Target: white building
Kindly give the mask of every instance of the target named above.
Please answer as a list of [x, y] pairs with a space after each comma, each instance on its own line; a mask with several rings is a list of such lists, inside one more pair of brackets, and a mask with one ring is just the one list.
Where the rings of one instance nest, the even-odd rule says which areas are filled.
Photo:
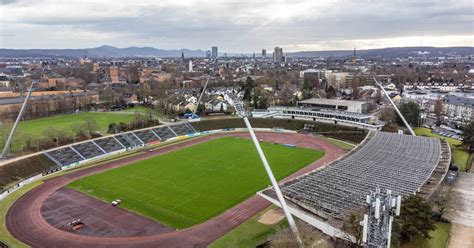
[[333, 99], [324, 99], [312, 98], [307, 100], [299, 101], [297, 106], [301, 106], [311, 108], [315, 108], [332, 109], [345, 111], [355, 113], [367, 113], [369, 105], [368, 103], [360, 101], [339, 100]]
[[474, 99], [470, 98], [456, 97], [458, 96], [448, 95], [443, 100], [443, 108], [444, 112], [447, 116], [453, 120], [465, 123], [469, 123], [474, 121]]

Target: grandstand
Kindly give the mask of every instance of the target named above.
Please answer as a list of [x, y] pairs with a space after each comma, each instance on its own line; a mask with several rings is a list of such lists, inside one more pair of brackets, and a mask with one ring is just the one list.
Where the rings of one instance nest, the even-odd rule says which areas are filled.
[[164, 127], [153, 128], [152, 130], [159, 136], [162, 141], [164, 141], [170, 138], [176, 137], [176, 134], [167, 126], [162, 126]]
[[114, 137], [105, 137], [107, 138], [103, 138], [94, 140], [95, 143], [105, 151], [108, 153], [121, 150], [122, 149], [124, 149], [124, 146], [119, 143]]
[[320, 109], [297, 107], [286, 107], [276, 106], [274, 107], [270, 107], [265, 110], [255, 110], [251, 113], [253, 117], [262, 118], [272, 118], [291, 119], [295, 119], [333, 123], [341, 125], [361, 128], [373, 131], [381, 130], [383, 126], [383, 123], [374, 120], [372, 115], [329, 109]]
[[81, 143], [74, 145], [71, 146], [83, 157], [87, 159], [93, 158], [98, 156], [101, 155], [105, 154], [105, 152], [98, 146], [93, 142], [91, 141], [92, 142], [87, 142]]
[[117, 135], [114, 137], [123, 145], [127, 148], [131, 148], [143, 145], [143, 143], [137, 136], [132, 133], [125, 133]]
[[[334, 231], [327, 231], [333, 228], [337, 228], [338, 224], [333, 224], [342, 221], [355, 211], [365, 206], [366, 195], [378, 187], [384, 192], [391, 190], [394, 195], [406, 196], [420, 192], [423, 186], [429, 184], [432, 179], [437, 182], [444, 177], [450, 162], [450, 153], [448, 144], [437, 139], [425, 137], [419, 137], [381, 132], [370, 132], [364, 142], [342, 158], [333, 162], [322, 169], [316, 170], [293, 180], [283, 183], [282, 190], [284, 195], [291, 203], [292, 212], [297, 216], [310, 223], [324, 232], [331, 235], [335, 235]], [[259, 194], [275, 203], [277, 202], [273, 190], [267, 189]], [[430, 195], [429, 190], [423, 193]], [[332, 227], [328, 227], [328, 223], [332, 223]]]
[[160, 141], [160, 140], [157, 134], [150, 129], [146, 129], [148, 130], [142, 130], [134, 132], [134, 133], [139, 139], [148, 144], [153, 142]]
[[80, 161], [86, 159], [82, 156], [70, 146], [68, 146], [63, 148], [55, 150], [51, 150], [44, 153], [47, 156], [55, 162], [59, 163], [59, 165], [64, 166], [76, 163]]
[[190, 134], [195, 132], [194, 128], [189, 123], [185, 122], [186, 123], [182, 123], [175, 125], [170, 126], [171, 129], [178, 135], [185, 135]]

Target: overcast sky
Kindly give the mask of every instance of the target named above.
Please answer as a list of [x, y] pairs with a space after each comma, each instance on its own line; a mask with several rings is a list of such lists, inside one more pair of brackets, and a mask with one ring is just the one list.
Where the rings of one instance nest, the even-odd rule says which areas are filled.
[[119, 47], [138, 46], [149, 46], [166, 49], [175, 49], [186, 48], [207, 50], [213, 45], [219, 46], [219, 52], [258, 52], [263, 48], [270, 50], [276, 46], [281, 46], [286, 51], [350, 49], [355, 47], [359, 49], [399, 46], [474, 46], [474, 1], [470, 0], [306, 0], [301, 1], [267, 0], [258, 1], [242, 0], [58, 0], [1, 0], [0, 25], [0, 48], [83, 48], [99, 46], [105, 44]]

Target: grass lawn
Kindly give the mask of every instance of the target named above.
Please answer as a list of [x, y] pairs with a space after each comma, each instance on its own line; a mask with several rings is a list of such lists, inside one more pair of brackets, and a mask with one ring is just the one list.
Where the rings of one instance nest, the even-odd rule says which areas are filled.
[[220, 238], [209, 245], [209, 248], [216, 248], [239, 247], [255, 247], [271, 239], [272, 236], [281, 228], [288, 226], [286, 219], [284, 219], [278, 223], [271, 225], [266, 225], [258, 222], [259, 217], [270, 209], [277, 207], [271, 206], [255, 216], [245, 222], [241, 225]]
[[458, 140], [438, 135], [431, 132], [431, 129], [426, 128], [422, 128], [416, 127], [418, 128], [414, 128], [414, 129], [415, 134], [422, 136], [434, 137], [443, 139], [447, 140], [451, 147], [452, 156], [455, 164], [460, 166], [460, 171], [465, 171], [468, 165], [469, 159], [469, 153], [458, 146], [462, 144], [462, 142]]
[[402, 248], [444, 248], [446, 247], [449, 236], [451, 225], [450, 223], [437, 222], [436, 225], [437, 229], [429, 234], [431, 235], [431, 239], [430, 240], [426, 240], [419, 238], [415, 238], [411, 243], [402, 245]]
[[[251, 141], [246, 139], [231, 137], [227, 137], [210, 141], [115, 169], [104, 172], [81, 179], [71, 183], [69, 187], [89, 194], [95, 197], [109, 202], [117, 198], [122, 200], [122, 207], [154, 219], [169, 226], [180, 229], [205, 221], [213, 217], [253, 195], [270, 184], [265, 172]], [[281, 179], [302, 168], [323, 156], [324, 152], [301, 148], [294, 148], [262, 142], [261, 144], [277, 179]]]
[[[117, 112], [113, 113], [91, 112], [81, 112], [81, 113], [65, 115], [60, 115], [52, 117], [30, 120], [20, 122], [13, 140], [12, 145], [14, 151], [18, 151], [26, 136], [33, 137], [33, 140], [38, 139], [44, 136], [46, 131], [50, 127], [58, 130], [62, 130], [73, 135], [73, 129], [72, 127], [78, 124], [85, 123], [88, 118], [91, 118], [96, 121], [98, 130], [103, 134], [107, 133], [108, 125], [112, 122], [118, 123], [121, 122], [128, 123], [132, 121], [134, 117], [134, 113], [123, 113]], [[3, 145], [6, 140], [12, 125], [6, 126], [4, 131], [1, 125], [2, 131], [0, 134], [0, 147], [3, 148]]]
[[346, 142], [331, 138], [326, 138], [326, 141], [335, 145], [342, 149], [346, 150], [350, 150], [354, 148], [356, 146], [351, 144], [350, 144]]

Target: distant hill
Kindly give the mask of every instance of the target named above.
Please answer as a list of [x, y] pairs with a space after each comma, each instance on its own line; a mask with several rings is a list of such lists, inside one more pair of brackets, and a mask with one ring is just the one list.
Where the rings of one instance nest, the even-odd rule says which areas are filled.
[[104, 45], [96, 48], [74, 49], [0, 49], [0, 57], [66, 57], [77, 58], [86, 56], [91, 58], [108, 57], [133, 57], [131, 56], [140, 57], [180, 57], [183, 51], [186, 57], [205, 57], [205, 52], [201, 50], [191, 50], [187, 49], [175, 50], [171, 50], [159, 49], [151, 47], [134, 47], [120, 48]]
[[[427, 52], [433, 56], [441, 56], [449, 54], [454, 54], [466, 56], [467, 55], [474, 55], [474, 47], [395, 47], [391, 48], [371, 49], [361, 50], [357, 50], [355, 54], [359, 57], [388, 57], [386, 58], [403, 57], [412, 56], [416, 55], [419, 51], [423, 52]], [[303, 51], [299, 52], [285, 53], [288, 57], [347, 57], [353, 55], [353, 50], [336, 50], [332, 51]]]
[[[94, 48], [74, 49], [0, 49], [0, 57], [66, 57], [77, 58], [86, 56], [91, 58], [110, 57], [180, 57], [183, 51], [186, 57], [204, 57], [206, 53], [202, 50], [192, 50], [188, 49], [174, 50], [159, 49], [151, 47], [135, 47], [119, 48], [106, 45]], [[356, 51], [358, 57], [385, 57], [389, 58], [400, 57], [404, 57], [416, 55], [418, 51], [427, 52], [431, 55], [442, 56], [447, 54], [470, 55], [474, 55], [474, 47], [397, 47], [395, 48], [369, 49]], [[306, 51], [285, 53], [285, 56], [292, 57], [345, 57], [352, 56], [354, 50], [336, 50], [332, 51]], [[229, 56], [236, 56], [238, 55], [229, 53]]]

